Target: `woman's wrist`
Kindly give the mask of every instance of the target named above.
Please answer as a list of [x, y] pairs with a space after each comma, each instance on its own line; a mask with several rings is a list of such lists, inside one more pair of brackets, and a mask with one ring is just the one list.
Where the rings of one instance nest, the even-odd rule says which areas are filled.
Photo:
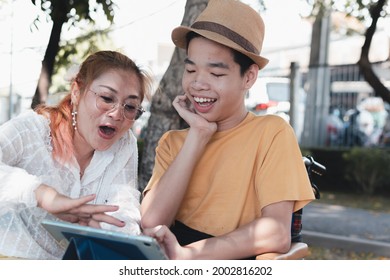
[[54, 189], [46, 185], [42, 184], [41, 185], [37, 187], [35, 191], [35, 195], [38, 207], [45, 209], [45, 204], [46, 204], [48, 200], [52, 200], [56, 193]]

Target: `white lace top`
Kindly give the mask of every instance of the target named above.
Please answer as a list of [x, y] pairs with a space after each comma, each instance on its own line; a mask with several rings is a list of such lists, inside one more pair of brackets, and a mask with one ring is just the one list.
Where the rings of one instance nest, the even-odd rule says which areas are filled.
[[126, 222], [126, 227], [120, 228], [103, 223], [101, 228], [123, 231], [133, 234], [140, 234], [139, 223], [140, 219], [139, 202], [140, 194], [137, 187], [138, 154], [136, 139], [131, 130], [116, 143], [106, 151], [95, 151], [94, 155], [81, 180], [79, 167], [72, 165], [64, 165], [53, 159], [49, 123], [48, 119], [32, 111], [28, 111], [0, 126], [0, 255], [4, 255], [32, 259], [57, 259], [62, 257], [64, 251], [42, 227], [39, 222], [45, 218], [55, 218], [39, 208], [33, 191], [42, 183], [53, 187], [62, 194], [75, 198], [84, 195], [95, 193], [97, 197], [93, 203], [117, 205], [121, 208], [112, 215]]

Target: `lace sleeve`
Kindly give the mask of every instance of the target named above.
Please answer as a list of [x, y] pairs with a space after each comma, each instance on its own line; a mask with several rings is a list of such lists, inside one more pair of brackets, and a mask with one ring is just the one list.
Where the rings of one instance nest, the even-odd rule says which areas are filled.
[[41, 183], [41, 181], [38, 177], [28, 173], [25, 169], [20, 167], [19, 164], [25, 156], [25, 151], [26, 141], [34, 141], [34, 135], [28, 135], [31, 137], [23, 137], [24, 133], [22, 128], [18, 126], [19, 118], [8, 122], [0, 127], [0, 201], [22, 202], [27, 204], [29, 206], [36, 206], [36, 201], [34, 191]]

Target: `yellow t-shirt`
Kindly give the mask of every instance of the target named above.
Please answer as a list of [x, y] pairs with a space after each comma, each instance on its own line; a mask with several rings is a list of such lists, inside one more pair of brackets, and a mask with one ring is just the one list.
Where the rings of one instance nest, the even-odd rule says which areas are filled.
[[[215, 133], [207, 145], [203, 155], [199, 160], [194, 170], [185, 197], [175, 218], [190, 227], [202, 232], [217, 236], [230, 232], [243, 225], [248, 223], [261, 216], [261, 209], [270, 204], [286, 200], [295, 201], [294, 211], [298, 210], [315, 198], [313, 192], [296, 138], [292, 127], [282, 118], [275, 116], [259, 116], [249, 113], [242, 123], [232, 129]], [[185, 140], [188, 130], [170, 131], [164, 134], [160, 140], [156, 152], [156, 159], [153, 174], [144, 192], [150, 190], [159, 180], [179, 152]], [[177, 180], [180, 180], [180, 174], [177, 174]]]

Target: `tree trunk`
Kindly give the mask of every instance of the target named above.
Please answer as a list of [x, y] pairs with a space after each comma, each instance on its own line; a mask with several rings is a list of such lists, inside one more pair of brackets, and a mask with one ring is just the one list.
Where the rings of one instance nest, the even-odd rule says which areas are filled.
[[[67, 20], [67, 13], [68, 13], [66, 9], [60, 9], [61, 11], [57, 13], [52, 13], [53, 26], [51, 32], [48, 45], [45, 53], [38, 82], [35, 93], [32, 100], [31, 108], [34, 109], [38, 105], [46, 102], [46, 101], [51, 83], [51, 79], [53, 72], [55, 61], [55, 59], [59, 49], [59, 45], [61, 34], [62, 26]], [[63, 6], [67, 8], [66, 4]], [[58, 15], [57, 17], [54, 15]]]
[[[142, 159], [140, 165], [139, 186], [140, 190], [144, 189], [151, 176], [154, 165], [155, 149], [160, 138], [166, 131], [173, 129], [179, 129], [185, 127], [186, 125], [173, 108], [172, 102], [176, 96], [183, 93], [181, 83], [181, 79], [184, 68], [185, 51], [181, 49], [175, 48], [170, 64], [160, 83], [159, 88], [152, 98], [151, 109], [151, 115], [147, 126], [142, 155]], [[188, 26], [194, 21], [201, 11], [206, 7], [208, 0], [187, 0], [182, 25]]]
[[371, 86], [374, 89], [375, 95], [381, 97], [385, 102], [390, 103], [390, 92], [382, 83], [379, 78], [374, 71], [371, 64], [369, 60], [369, 53], [370, 47], [376, 28], [377, 22], [385, 5], [388, 0], [378, 0], [378, 2], [370, 9], [370, 13], [372, 20], [371, 24], [367, 30], [365, 36], [365, 41], [362, 47], [361, 54], [360, 58], [358, 62], [359, 67], [365, 79]]

